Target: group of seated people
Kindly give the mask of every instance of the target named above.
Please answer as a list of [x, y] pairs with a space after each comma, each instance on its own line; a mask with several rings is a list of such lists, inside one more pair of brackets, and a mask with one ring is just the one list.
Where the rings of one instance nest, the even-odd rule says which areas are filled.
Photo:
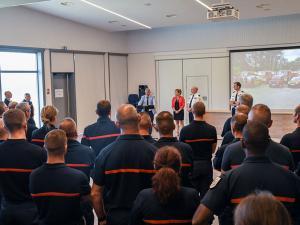
[[234, 116], [228, 120], [230, 128], [225, 132], [229, 139], [219, 147], [213, 160], [214, 168], [221, 171], [221, 175], [213, 180], [212, 158], [217, 146], [217, 132], [215, 127], [204, 121], [205, 107], [204, 102], [196, 102], [191, 109], [195, 119], [180, 131], [179, 140], [173, 134], [175, 129], [174, 118], [170, 112], [164, 110], [156, 115], [154, 128], [159, 132], [159, 139], [155, 140], [149, 132], [152, 126], [151, 119], [148, 113], [138, 113], [135, 107], [126, 103], [118, 108], [115, 122], [110, 119], [111, 105], [108, 100], [98, 101], [96, 112], [99, 118], [95, 123], [86, 127], [80, 144], [75, 120], [66, 117], [56, 128], [58, 110], [53, 106], [45, 106], [41, 111], [43, 126], [39, 129], [30, 125], [30, 106], [27, 102], [18, 103], [15, 109], [7, 110], [4, 103], [0, 103], [0, 187], [1, 202], [0, 225], [94, 225], [94, 210], [97, 217], [97, 223], [111, 225], [174, 224], [211, 224], [216, 214], [221, 225], [285, 225], [300, 224], [300, 180], [294, 172], [300, 150], [300, 105], [296, 108], [294, 117], [298, 127], [294, 133], [285, 135], [282, 142], [286, 147], [270, 139], [269, 130], [272, 124], [271, 112], [267, 105], [259, 104], [252, 106], [253, 100], [251, 95], [243, 94]]

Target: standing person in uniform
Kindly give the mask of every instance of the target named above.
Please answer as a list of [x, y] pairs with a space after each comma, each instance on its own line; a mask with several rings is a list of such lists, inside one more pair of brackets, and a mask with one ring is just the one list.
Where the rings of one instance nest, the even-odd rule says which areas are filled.
[[176, 133], [178, 137], [179, 135], [180, 131], [184, 125], [184, 116], [185, 100], [183, 96], [182, 97], [182, 93], [181, 89], [175, 89], [175, 95], [172, 99], [172, 104], [173, 114], [176, 125]]
[[[270, 141], [268, 129], [264, 124], [254, 121], [249, 121], [243, 130], [243, 137], [242, 141], [247, 153], [247, 157], [240, 167], [229, 171], [216, 178], [210, 186], [210, 189], [204, 197], [193, 218], [193, 224], [196, 225], [205, 224], [208, 219], [214, 214], [218, 215], [223, 213], [222, 219], [219, 224], [226, 225], [233, 225], [233, 212], [235, 207], [248, 195], [259, 190], [272, 192], [271, 193], [285, 205], [294, 221], [294, 224], [299, 224], [299, 216], [300, 182], [299, 178], [290, 171], [286, 170], [270, 161], [266, 156], [266, 152]], [[225, 208], [229, 210], [224, 211]]]
[[199, 196], [197, 191], [191, 188], [183, 187], [180, 184], [180, 180], [179, 175], [182, 163], [180, 154], [176, 148], [167, 146], [158, 150], [155, 156], [154, 163], [154, 168], [159, 171], [152, 177], [152, 188], [146, 189], [140, 192], [135, 201], [132, 211], [129, 225], [158, 224], [176, 224], [191, 225], [193, 215], [200, 201]]
[[203, 102], [196, 102], [193, 106], [192, 112], [193, 112], [195, 118], [193, 122], [182, 129], [180, 135], [180, 141], [188, 144], [192, 147], [194, 158], [192, 177], [192, 184], [200, 193], [201, 199], [207, 191], [212, 180], [213, 174], [211, 159], [214, 152], [216, 148], [217, 142], [217, 133], [215, 127], [205, 122], [204, 118], [205, 110], [205, 106]]
[[47, 163], [46, 163], [32, 172], [30, 176], [30, 189], [31, 195], [37, 206], [38, 210], [38, 216], [39, 224], [56, 225], [85, 225], [83, 218], [83, 214], [81, 209], [83, 204], [90, 201], [90, 188], [88, 179], [82, 172], [72, 168], [69, 168], [65, 163], [64, 157], [67, 150], [67, 138], [64, 131], [57, 129], [49, 132], [45, 138], [45, 145], [48, 155]]
[[31, 112], [30, 114], [30, 118], [29, 118], [28, 122], [34, 125], [35, 127], [36, 125], [34, 119], [33, 120], [34, 114], [34, 108], [33, 104], [31, 100], [31, 96], [30, 93], [26, 93], [24, 94], [24, 98], [23, 102], [25, 102], [29, 104]]
[[300, 158], [300, 105], [298, 105], [295, 109], [294, 111], [293, 122], [297, 124], [297, 127], [295, 131], [291, 133], [284, 135], [281, 140], [280, 143], [289, 148], [289, 149], [293, 156], [295, 166], [297, 166], [297, 170], [299, 170], [300, 164], [299, 166]]
[[160, 138], [157, 143], [153, 144], [158, 148], [160, 148], [166, 146], [174, 146], [180, 152], [182, 160], [182, 167], [179, 174], [180, 174], [181, 180], [181, 185], [187, 187], [193, 187], [192, 183], [191, 182], [191, 178], [193, 166], [193, 151], [191, 147], [187, 144], [182, 142], [179, 142], [176, 137], [173, 136], [173, 134], [175, 127], [174, 123], [174, 119], [171, 113], [167, 111], [163, 111], [158, 114], [156, 118], [156, 122]]
[[31, 143], [35, 144], [42, 147], [44, 146], [44, 139], [47, 133], [54, 129], [56, 129], [55, 124], [57, 120], [57, 118], [58, 110], [53, 106], [48, 105], [48, 106], [43, 107], [41, 111], [41, 119], [43, 123], [43, 125], [42, 127], [38, 129], [33, 131], [31, 141]]
[[11, 100], [12, 98], [12, 93], [9, 91], [5, 91], [4, 93], [5, 97], [4, 102], [8, 108], [9, 104], [13, 101]]
[[240, 104], [239, 99], [239, 97], [245, 92], [241, 90], [241, 83], [239, 82], [234, 82], [233, 87], [234, 91], [233, 91], [230, 99], [230, 103], [232, 116], [235, 114], [236, 106], [238, 106]]
[[147, 112], [149, 115], [151, 119], [152, 124], [153, 123], [155, 112], [156, 114], [155, 107], [155, 98], [152, 94], [150, 89], [148, 88], [146, 88], [145, 91], [145, 95], [143, 95], [138, 103], [138, 106], [142, 107], [142, 112]]
[[148, 113], [144, 112], [143, 112], [141, 113], [140, 114], [140, 119], [141, 117], [139, 124], [139, 132], [142, 137], [147, 141], [152, 144], [156, 143], [156, 142], [153, 138], [150, 133], [151, 127], [152, 129], [152, 124], [151, 119]]
[[23, 102], [19, 103], [16, 107], [16, 109], [19, 109], [25, 113], [25, 115], [27, 123], [27, 128], [26, 137], [28, 142], [31, 142], [32, 134], [34, 130], [38, 129], [34, 124], [29, 122], [31, 113], [31, 109], [28, 103], [26, 102]]
[[0, 220], [0, 225], [31, 225], [36, 224], [37, 214], [37, 209], [31, 198], [29, 190], [29, 176], [32, 170], [42, 165], [47, 159], [46, 151], [41, 148], [26, 141], [26, 130], [27, 122], [24, 113], [18, 109], [12, 109], [4, 113], [3, 118], [4, 125], [9, 133], [9, 139], [0, 145], [0, 186], [2, 201]]
[[96, 114], [98, 115], [98, 119], [97, 122], [88, 126], [84, 129], [83, 137], [82, 138], [81, 143], [92, 148], [94, 152], [95, 156], [98, 156], [102, 149], [104, 148], [111, 143], [116, 140], [116, 139], [120, 134], [120, 130], [116, 125], [110, 118], [111, 112], [111, 105], [109, 101], [105, 100], [100, 100], [97, 104]]
[[153, 165], [154, 152], [157, 150], [154, 146], [143, 139], [139, 132], [138, 126], [140, 117], [133, 105], [125, 104], [120, 107], [117, 112], [117, 123], [121, 130], [121, 136], [114, 142], [101, 151], [96, 160], [93, 181], [92, 194], [93, 205], [98, 218], [98, 223], [102, 223], [106, 222], [107, 225], [127, 225], [129, 221], [130, 212], [137, 194], [143, 189], [151, 187], [151, 179], [155, 172]]
[[194, 120], [194, 116], [192, 111], [193, 105], [197, 102], [203, 102], [203, 100], [201, 96], [198, 92], [198, 87], [195, 86], [191, 88], [191, 94], [188, 99], [187, 104], [187, 110], [189, 113], [189, 123], [190, 123]]

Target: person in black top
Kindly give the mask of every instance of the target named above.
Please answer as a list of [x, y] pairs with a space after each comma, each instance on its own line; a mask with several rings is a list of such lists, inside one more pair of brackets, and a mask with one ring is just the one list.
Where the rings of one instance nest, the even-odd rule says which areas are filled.
[[0, 143], [1, 143], [7, 140], [8, 136], [8, 133], [6, 129], [4, 128], [3, 117], [4, 112], [6, 112], [8, 108], [7, 107], [5, 103], [4, 102], [0, 102]]
[[152, 144], [154, 144], [156, 142], [150, 134], [150, 132], [152, 128], [152, 124], [151, 119], [148, 113], [146, 112], [142, 112], [138, 114], [140, 114], [139, 131], [140, 135], [147, 141]]
[[156, 147], [144, 140], [139, 133], [138, 125], [140, 117], [135, 108], [131, 105], [127, 104], [121, 106], [117, 112], [117, 124], [121, 129], [121, 135], [118, 139], [101, 151], [96, 160], [93, 180], [92, 195], [93, 205], [99, 222], [106, 221], [106, 225], [127, 225], [131, 209], [134, 201], [138, 193], [143, 189], [151, 187], [151, 178], [155, 173], [153, 166], [153, 160]]
[[82, 205], [89, 201], [90, 188], [88, 178], [80, 171], [66, 166], [64, 156], [67, 150], [67, 139], [65, 131], [58, 129], [49, 132], [45, 138], [45, 145], [48, 155], [47, 163], [36, 169], [30, 174], [30, 184], [29, 186], [31, 195], [38, 208], [38, 219], [40, 225], [84, 225], [83, 214], [81, 209]]
[[31, 96], [30, 93], [26, 93], [24, 94], [24, 98], [23, 102], [28, 103], [30, 107], [30, 115], [28, 121], [28, 123], [33, 124], [31, 125], [36, 126], [34, 119], [33, 120], [34, 114], [34, 109], [33, 104], [31, 100]]
[[18, 109], [12, 109], [4, 113], [3, 118], [5, 128], [9, 131], [9, 139], [0, 145], [0, 186], [2, 201], [0, 220], [0, 225], [12, 225], [16, 224], [21, 225], [29, 225], [36, 224], [37, 214], [37, 209], [31, 198], [29, 190], [29, 176], [32, 170], [42, 165], [46, 160], [47, 156], [45, 150], [35, 145], [33, 145], [26, 141], [26, 130], [27, 122], [24, 113]]
[[157, 172], [152, 179], [152, 188], [146, 189], [140, 192], [135, 200], [130, 219], [129, 225], [158, 224], [176, 224], [191, 225], [193, 215], [199, 204], [200, 200], [198, 192], [194, 189], [180, 186], [180, 179], [178, 175], [180, 173], [181, 165], [181, 156], [177, 149], [169, 146], [165, 146], [158, 150], [155, 156], [154, 162], [154, 166]]
[[229, 144], [224, 145], [220, 147], [217, 151], [213, 160], [214, 169], [221, 171], [222, 160], [223, 158], [224, 152], [228, 145], [235, 143], [241, 140], [242, 136], [242, 131], [247, 122], [248, 117], [247, 116], [246, 114], [238, 113], [237, 113], [232, 117], [231, 122], [231, 126], [232, 132], [234, 136], [234, 140]]
[[43, 123], [43, 125], [42, 127], [38, 129], [33, 131], [31, 141], [31, 143], [35, 144], [42, 147], [44, 146], [44, 139], [47, 133], [54, 129], [56, 129], [55, 124], [57, 120], [57, 118], [58, 110], [53, 106], [48, 105], [48, 106], [43, 107], [41, 111], [41, 119]]
[[297, 166], [297, 171], [299, 167], [299, 165], [298, 167], [300, 160], [300, 105], [299, 105], [295, 108], [294, 117], [294, 123], [298, 124], [297, 125], [297, 127], [295, 131], [291, 133], [284, 135], [281, 140], [280, 143], [285, 146], [288, 147], [293, 156], [295, 166]]
[[193, 151], [191, 147], [187, 144], [182, 142], [179, 142], [176, 137], [172, 136], [175, 129], [174, 119], [171, 113], [167, 111], [162, 111], [157, 115], [156, 119], [156, 123], [158, 130], [160, 138], [157, 143], [153, 144], [158, 148], [160, 148], [164, 146], [173, 146], [177, 149], [178, 149], [181, 155], [182, 161], [182, 167], [180, 171], [181, 183], [182, 186], [190, 187], [194, 187], [193, 186], [191, 182], [191, 178], [193, 166]]
[[192, 183], [195, 188], [200, 192], [200, 195], [202, 198], [208, 189], [212, 179], [213, 172], [211, 160], [213, 154], [216, 148], [217, 140], [217, 133], [215, 127], [205, 122], [203, 117], [205, 113], [205, 106], [203, 102], [196, 102], [193, 106], [192, 111], [194, 115], [194, 121], [193, 121], [182, 129], [180, 135], [180, 141], [184, 142], [188, 144], [192, 147], [194, 158], [192, 177]]
[[13, 101], [11, 100], [12, 98], [12, 93], [9, 91], [5, 91], [4, 93], [5, 97], [4, 102], [8, 108], [9, 104]]
[[26, 135], [27, 141], [31, 142], [32, 134], [34, 130], [38, 129], [34, 124], [29, 122], [31, 109], [30, 108], [29, 104], [26, 102], [21, 102], [23, 103], [19, 103], [16, 107], [18, 109], [19, 109], [25, 113], [25, 115], [27, 122], [27, 130]]
[[99, 117], [96, 123], [93, 124], [88, 126], [84, 129], [83, 137], [82, 138], [81, 143], [92, 148], [95, 153], [96, 157], [101, 151], [101, 150], [111, 143], [116, 140], [116, 139], [120, 134], [120, 130], [113, 121], [112, 122], [110, 118], [111, 112], [111, 105], [109, 101], [105, 100], [101, 100], [97, 105], [97, 109], [96, 112]]
[[[298, 177], [290, 171], [286, 170], [270, 161], [266, 156], [266, 152], [270, 141], [268, 127], [262, 123], [255, 121], [249, 121], [243, 130], [243, 137], [242, 141], [243, 145], [246, 149], [247, 155], [246, 159], [239, 168], [229, 171], [215, 179], [211, 185], [210, 189], [202, 200], [193, 218], [193, 224], [196, 225], [202, 224], [214, 214], [218, 214], [223, 213], [223, 218], [220, 222], [221, 225], [233, 225], [233, 212], [235, 207], [248, 195], [259, 190], [272, 192], [271, 193], [285, 205], [294, 221], [294, 224], [299, 224], [299, 216], [300, 185], [300, 181]], [[228, 209], [225, 214], [224, 208]]]
[[[284, 146], [275, 142], [270, 138], [269, 146], [268, 147], [266, 153], [270, 160], [280, 165], [285, 168], [294, 171], [294, 165], [293, 158], [287, 147]], [[242, 148], [241, 141], [235, 143], [228, 146], [225, 151], [222, 162], [222, 170], [225, 171], [238, 167], [242, 163], [246, 156], [244, 149]], [[264, 124], [269, 128], [272, 126], [271, 112], [268, 106], [262, 104], [258, 104], [253, 107], [248, 116], [248, 120], [258, 121]]]

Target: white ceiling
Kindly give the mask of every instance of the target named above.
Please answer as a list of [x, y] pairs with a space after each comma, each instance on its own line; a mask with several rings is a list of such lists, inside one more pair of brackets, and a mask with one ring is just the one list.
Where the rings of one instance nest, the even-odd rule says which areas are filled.
[[[207, 23], [206, 15], [207, 9], [202, 6], [193, 0], [88, 0], [94, 3], [147, 25], [153, 28], [175, 26], [191, 24]], [[84, 3], [80, 0], [50, 0], [28, 5], [27, 7], [53, 15], [91, 26], [109, 31], [119, 31], [145, 29], [145, 28], [121, 18], [91, 6]], [[300, 13], [300, 0], [225, 0], [225, 2], [229, 2], [234, 6], [240, 10], [240, 15], [241, 19], [248, 19], [264, 17], [288, 15]], [[220, 2], [222, 0], [202, 0], [209, 5]], [[268, 10], [255, 7], [263, 3], [268, 4], [264, 8]], [[71, 2], [72, 4], [65, 6], [60, 5], [63, 2]], [[176, 14], [176, 17], [168, 18], [165, 16], [169, 14]], [[151, 3], [151, 6], [146, 6], [145, 3]], [[107, 21], [117, 21], [119, 22], [110, 23]], [[18, 0], [8, 0], [5, 2], [16, 1]]]
[[49, 1], [47, 0], [0, 0], [0, 8], [9, 7], [23, 5], [29, 4], [37, 2], [45, 1]]

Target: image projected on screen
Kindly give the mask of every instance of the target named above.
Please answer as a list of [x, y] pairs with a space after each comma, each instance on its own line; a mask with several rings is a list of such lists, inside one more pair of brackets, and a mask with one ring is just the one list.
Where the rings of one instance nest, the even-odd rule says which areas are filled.
[[258, 51], [231, 52], [231, 83], [238, 81], [242, 84], [242, 89], [247, 93], [253, 95], [255, 104], [260, 103], [266, 104], [275, 111], [288, 111], [294, 109], [300, 102], [300, 48], [298, 49], [285, 49]]

